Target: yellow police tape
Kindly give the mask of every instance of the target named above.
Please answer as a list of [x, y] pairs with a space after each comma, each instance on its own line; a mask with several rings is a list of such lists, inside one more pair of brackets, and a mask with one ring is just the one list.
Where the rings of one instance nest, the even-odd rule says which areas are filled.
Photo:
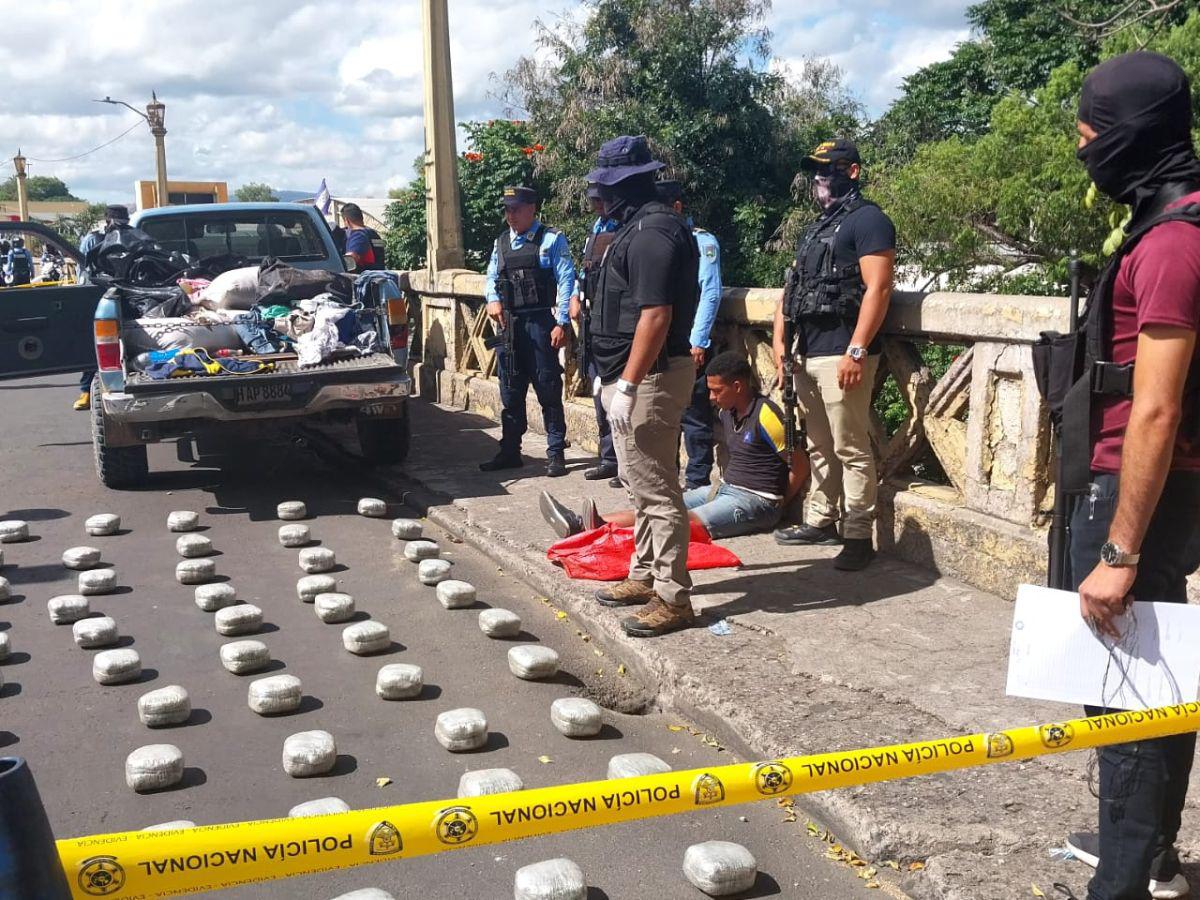
[[129, 900], [174, 896], [407, 858], [602, 825], [895, 779], [1200, 730], [1200, 702], [1136, 712], [1127, 712], [993, 733], [640, 777], [566, 785], [460, 800], [433, 801], [305, 818], [236, 823], [165, 832], [126, 832], [58, 841], [58, 850], [75, 898], [108, 897]]

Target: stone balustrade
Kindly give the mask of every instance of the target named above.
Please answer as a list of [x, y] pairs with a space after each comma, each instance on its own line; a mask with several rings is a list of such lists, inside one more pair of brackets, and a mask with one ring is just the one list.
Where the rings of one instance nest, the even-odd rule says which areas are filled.
[[[1068, 300], [1059, 298], [939, 292], [896, 294], [884, 327], [884, 347], [876, 391], [892, 378], [910, 413], [890, 436], [877, 422], [876, 437], [883, 491], [878, 540], [881, 548], [1006, 596], [1014, 596], [1018, 583], [1044, 581], [1047, 513], [1052, 505], [1052, 444], [1047, 414], [1033, 377], [1031, 347], [1043, 330], [1066, 330]], [[414, 349], [422, 390], [441, 402], [496, 418], [500, 410], [494, 355], [483, 343], [494, 331], [483, 310], [484, 277], [474, 272], [453, 270], [432, 275], [422, 270], [403, 274], [403, 283], [419, 314], [419, 348]], [[740, 349], [751, 358], [764, 385], [774, 382], [770, 327], [780, 290], [726, 288], [714, 338], [715, 349]], [[585, 385], [568, 370], [568, 392], [579, 403], [568, 403], [568, 429], [573, 442], [595, 449], [595, 422]], [[919, 351], [925, 343], [955, 347], [953, 361], [939, 378], [929, 371]], [[531, 424], [540, 422], [531, 391]], [[920, 475], [937, 471], [935, 481]]]

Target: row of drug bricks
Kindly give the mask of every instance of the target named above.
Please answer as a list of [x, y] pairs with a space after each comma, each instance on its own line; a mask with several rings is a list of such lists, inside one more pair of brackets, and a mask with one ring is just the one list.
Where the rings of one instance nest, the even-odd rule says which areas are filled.
[[[79, 593], [51, 598], [47, 607], [52, 623], [72, 625], [75, 642], [83, 649], [101, 649], [93, 658], [93, 677], [104, 686], [139, 681], [142, 670], [139, 654], [131, 649], [106, 649], [121, 640], [115, 619], [91, 613], [89, 598], [116, 590], [116, 570], [98, 567], [103, 553], [95, 547], [74, 547], [63, 552], [63, 565], [79, 571]], [[225, 636], [253, 634], [263, 625], [262, 609], [239, 601], [232, 584], [218, 582], [211, 539], [192, 533], [201, 526], [198, 513], [178, 510], [168, 516], [168, 531], [178, 532], [176, 580], [195, 587], [195, 603], [201, 610], [214, 613], [216, 631]], [[277, 507], [278, 518], [294, 522], [280, 527], [278, 538], [283, 547], [300, 548], [299, 565], [306, 574], [297, 581], [297, 598], [312, 604], [323, 623], [343, 623], [356, 614], [353, 596], [336, 591], [336, 580], [328, 573], [337, 566], [335, 553], [327, 547], [313, 547], [309, 526], [295, 522], [307, 518], [305, 503], [288, 500]], [[758, 874], [755, 860], [743, 846], [718, 841], [695, 845], [685, 855], [684, 874], [693, 885], [714, 897], [747, 890]], [[471, 608], [476, 602], [475, 587], [450, 578], [451, 562], [440, 558], [440, 545], [424, 538], [421, 522], [399, 518], [392, 523], [392, 535], [405, 543], [405, 557], [418, 565], [418, 580], [435, 588], [438, 600], [447, 610]], [[558, 859], [527, 866], [517, 873], [513, 895], [520, 900], [572, 900], [586, 897], [587, 888], [580, 868], [570, 860]], [[126, 784], [140, 794], [166, 789], [182, 781], [185, 766], [183, 752], [173, 744], [150, 744], [133, 751], [126, 760]], [[336, 739], [324, 730], [295, 733], [283, 742], [283, 770], [297, 779], [327, 774], [337, 762]], [[452, 753], [484, 748], [489, 737], [486, 717], [479, 709], [463, 708], [439, 714], [434, 730], [437, 741]], [[183, 686], [172, 685], [145, 693], [137, 703], [139, 720], [150, 729], [182, 725], [191, 718], [190, 696]], [[263, 716], [291, 713], [301, 705], [302, 684], [294, 675], [280, 675], [257, 679], [249, 684], [248, 705]], [[560, 698], [551, 705], [551, 719], [557, 730], [569, 738], [594, 737], [602, 728], [602, 711], [585, 698]], [[414, 699], [423, 692], [424, 678], [421, 666], [394, 663], [379, 669], [375, 692], [384, 700]], [[558, 672], [558, 654], [538, 644], [511, 647], [507, 658], [513, 675], [526, 680], [553, 678]], [[460, 778], [459, 798], [523, 790], [523, 780], [509, 768], [468, 771]], [[224, 645], [219, 652], [223, 667], [237, 675], [259, 672], [271, 663], [270, 650], [259, 640], [241, 640]], [[368, 656], [391, 648], [388, 626], [372, 619], [346, 627], [342, 645], [351, 653]], [[615, 755], [609, 761], [607, 778], [624, 778], [670, 771], [668, 763], [649, 753]], [[522, 620], [507, 609], [487, 608], [479, 612], [479, 629], [490, 638], [511, 639], [521, 634]], [[302, 803], [289, 811], [290, 817], [318, 815], [350, 810], [340, 798], [328, 797]], [[101, 513], [86, 520], [85, 531], [96, 538], [120, 533], [120, 517]], [[27, 522], [1, 522], [0, 543], [30, 540]], [[358, 503], [358, 513], [371, 517], [385, 516], [385, 502], [366, 497]], [[391, 896], [374, 888], [345, 895], [341, 900]], [[0, 661], [10, 653], [8, 632], [0, 632]], [[155, 830], [193, 826], [183, 820], [150, 827]], [[0, 578], [0, 601], [12, 595], [7, 580]]]

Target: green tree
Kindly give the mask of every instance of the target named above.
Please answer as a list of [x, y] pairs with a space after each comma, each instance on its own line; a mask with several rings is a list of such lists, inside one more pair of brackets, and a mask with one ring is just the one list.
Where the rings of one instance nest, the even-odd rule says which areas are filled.
[[89, 204], [83, 211], [73, 216], [59, 216], [54, 224], [54, 229], [61, 235], [78, 245], [85, 234], [103, 220], [106, 206], [102, 204]]
[[[26, 189], [29, 201], [73, 201], [77, 202], [81, 199], [71, 194], [67, 186], [61, 179], [51, 176], [27, 176], [26, 181]], [[14, 174], [0, 184], [0, 200], [11, 201], [18, 199], [17, 186], [17, 179]]]
[[[494, 120], [486, 122], [469, 122], [461, 124], [467, 135], [468, 149], [457, 159], [466, 264], [481, 271], [486, 265], [496, 238], [504, 226], [502, 196], [505, 185], [526, 185], [535, 187], [544, 196], [549, 187], [544, 177], [535, 174], [534, 159], [546, 149], [534, 140], [527, 124], [519, 121]], [[408, 187], [391, 192], [395, 200], [385, 210], [386, 240], [389, 257], [401, 269], [421, 268], [426, 264], [426, 187], [421, 159], [417, 159], [415, 179]]]
[[[1085, 70], [1072, 61], [1055, 68], [1046, 83], [1028, 98], [1014, 93], [1003, 98], [992, 111], [986, 134], [975, 139], [957, 136], [919, 146], [911, 161], [886, 177], [879, 189], [880, 198], [898, 225], [901, 261], [930, 275], [947, 274], [953, 286], [1039, 293], [1061, 291], [1067, 254], [1074, 248], [1096, 263], [1102, 258], [1105, 240], [1128, 212], [1091, 192], [1085, 168], [1075, 159], [1075, 115]], [[1126, 29], [1108, 40], [1100, 53], [1103, 58], [1143, 45], [1175, 57], [1196, 84], [1200, 76], [1200, 11], [1168, 31]]]
[[[592, 221], [585, 197], [585, 177], [602, 142], [619, 134], [646, 134], [659, 157], [669, 164], [669, 174], [683, 183], [687, 204], [696, 221], [713, 232], [722, 243], [724, 276], [729, 283], [760, 283], [774, 266], [763, 262], [762, 247], [789, 206], [791, 187], [801, 156], [820, 139], [857, 130], [861, 108], [841, 84], [841, 72], [824, 61], [807, 61], [797, 73], [774, 66], [764, 19], [769, 7], [767, 0], [584, 0], [582, 14], [538, 29], [539, 55], [524, 58], [507, 74], [507, 101], [525, 116], [548, 150], [536, 158], [536, 175], [553, 185], [548, 217], [577, 242]], [[754, 229], [748, 236], [737, 231], [738, 224]]]
[[279, 198], [275, 194], [273, 188], [264, 183], [248, 182], [235, 190], [235, 199], [240, 202], [279, 202]]

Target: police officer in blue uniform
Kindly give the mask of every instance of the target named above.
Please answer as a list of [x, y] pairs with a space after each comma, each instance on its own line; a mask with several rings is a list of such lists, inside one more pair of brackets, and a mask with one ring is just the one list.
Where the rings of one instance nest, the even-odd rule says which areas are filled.
[[487, 314], [502, 331], [510, 330], [497, 354], [502, 400], [502, 435], [498, 455], [479, 465], [482, 471], [497, 471], [522, 467], [521, 440], [527, 429], [526, 396], [531, 383], [542, 407], [548, 454], [547, 473], [551, 478], [566, 475], [565, 457], [566, 437], [562, 373], [557, 351], [569, 342], [568, 304], [575, 287], [575, 271], [565, 235], [539, 222], [537, 215], [538, 195], [531, 187], [505, 187], [503, 201], [508, 229], [497, 238], [487, 270], [486, 290]]
[[700, 297], [690, 335], [691, 354], [697, 370], [697, 376], [691, 400], [683, 415], [682, 432], [688, 460], [685, 475], [686, 486], [689, 490], [709, 485], [714, 461], [714, 417], [708, 389], [705, 368], [711, 355], [711, 333], [721, 301], [722, 291], [719, 242], [715, 236], [699, 227], [685, 213], [681, 183], [674, 180], [661, 180], [656, 186], [660, 202], [671, 207], [688, 221], [699, 248], [699, 275]]
[[[581, 267], [578, 272], [577, 287], [570, 304], [570, 318], [580, 326], [579, 354], [581, 369], [589, 386], [593, 386], [599, 373], [590, 346], [590, 330], [592, 306], [595, 301], [593, 288], [598, 279], [600, 267], [604, 254], [620, 226], [619, 222], [604, 215], [598, 184], [588, 184], [588, 199], [597, 218], [584, 247]], [[584, 470], [585, 480], [610, 480], [610, 486], [620, 487], [617, 458], [611, 429], [598, 392], [593, 397], [599, 437], [599, 461], [597, 466]]]

